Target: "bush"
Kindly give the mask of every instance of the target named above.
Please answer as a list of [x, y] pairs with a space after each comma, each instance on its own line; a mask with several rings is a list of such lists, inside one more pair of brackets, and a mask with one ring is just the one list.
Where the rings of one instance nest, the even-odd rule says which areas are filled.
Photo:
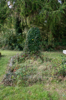
[[36, 27], [31, 27], [33, 28], [29, 29], [29, 31], [28, 31], [26, 40], [25, 51], [28, 51], [30, 53], [35, 53], [39, 51], [40, 49], [40, 39], [41, 41], [40, 30]]
[[23, 43], [22, 45], [24, 38], [21, 34], [20, 32], [17, 37], [16, 33], [15, 35], [15, 31], [11, 30], [8, 30], [8, 28], [5, 32], [2, 32], [1, 36], [2, 34], [0, 41], [0, 48], [4, 49], [17, 50], [23, 50]]

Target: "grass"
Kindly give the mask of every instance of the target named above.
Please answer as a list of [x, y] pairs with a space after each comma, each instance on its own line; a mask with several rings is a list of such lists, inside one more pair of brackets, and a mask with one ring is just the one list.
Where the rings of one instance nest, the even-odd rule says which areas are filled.
[[[24, 85], [24, 86], [20, 85], [16, 84], [18, 85], [12, 86], [4, 86], [4, 85], [0, 83], [0, 100], [66, 100], [66, 81], [62, 80], [63, 81], [60, 81], [56, 78], [52, 77], [51, 73], [53, 72], [54, 67], [50, 67], [52, 66], [50, 59], [58, 58], [59, 59], [63, 57], [64, 59], [66, 56], [66, 55], [63, 55], [62, 52], [42, 52], [42, 56], [43, 56], [45, 62], [43, 64], [40, 58], [34, 59], [34, 56], [29, 59], [26, 59], [25, 62], [20, 63], [19, 65], [22, 67], [28, 66], [28, 72], [30, 76], [33, 75], [31, 79], [29, 80], [28, 81], [29, 85], [28, 83], [28, 86]], [[0, 58], [0, 82], [1, 82], [3, 77], [7, 70], [7, 66], [8, 62], [11, 57], [12, 56], [18, 54], [16, 53], [21, 53], [21, 50], [20, 52], [18, 51], [14, 51], [0, 50], [0, 51], [3, 56], [3, 57]], [[42, 80], [44, 80], [40, 82], [38, 81], [39, 82], [35, 82], [33, 81], [35, 80], [31, 80], [35, 78], [36, 81], [36, 79], [41, 77], [41, 75], [43, 75]], [[33, 84], [30, 84], [30, 82], [34, 82]], [[48, 60], [45, 58], [49, 58]], [[47, 61], [47, 62], [45, 61], [46, 59]], [[55, 62], [54, 63], [55, 65]]]
[[18, 51], [14, 51], [4, 50], [0, 50], [1, 54], [3, 57], [0, 58], [0, 81], [5, 73], [6, 73], [7, 69], [7, 64], [9, 61], [9, 60], [12, 56], [17, 54], [18, 53], [22, 53]]
[[[44, 90], [43, 86], [44, 88], [44, 85], [40, 85], [36, 84], [38, 85], [34, 85], [30, 87], [25, 88], [27, 87], [5, 87], [7, 88], [3, 87], [2, 87], [1, 91], [2, 91], [0, 94], [1, 94], [0, 99], [1, 100], [51, 100], [52, 97], [52, 100], [58, 100], [58, 94], [56, 92], [52, 93], [51, 92], [49, 93], [48, 91]], [[52, 94], [52, 95], [51, 96], [51, 94]]]

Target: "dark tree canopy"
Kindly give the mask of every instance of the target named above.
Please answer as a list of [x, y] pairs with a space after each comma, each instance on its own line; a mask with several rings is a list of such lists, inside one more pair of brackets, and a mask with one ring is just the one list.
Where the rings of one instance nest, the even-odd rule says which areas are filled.
[[[10, 2], [11, 8], [9, 8], [7, 4], [8, 2], [8, 0], [7, 1], [5, 0], [1, 0], [0, 3], [0, 26], [4, 25], [3, 26], [2, 28], [8, 27], [6, 28], [11, 29], [13, 29], [11, 30], [15, 29], [16, 35], [20, 34], [20, 32], [23, 40], [23, 34], [25, 30], [25, 28], [28, 32], [29, 28], [34, 27], [34, 26], [39, 28], [41, 32], [42, 42], [45, 47], [48, 47], [50, 45], [54, 46], [55, 45], [55, 41], [60, 42], [62, 43], [63, 39], [64, 41], [66, 37], [65, 38], [66, 28], [66, 0], [61, 0], [61, 2], [58, 1], [60, 0], [10, 0]], [[27, 32], [26, 33], [27, 35]], [[25, 38], [24, 39], [25, 41]]]

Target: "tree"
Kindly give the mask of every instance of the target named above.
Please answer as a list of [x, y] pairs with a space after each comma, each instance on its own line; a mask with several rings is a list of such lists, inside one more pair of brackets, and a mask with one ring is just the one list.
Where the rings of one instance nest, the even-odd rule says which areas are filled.
[[[8, 8], [7, 5], [5, 6], [5, 3], [6, 3], [5, 0], [2, 0], [2, 2], [1, 2], [4, 5], [4, 9], [7, 8], [6, 12], [5, 10], [3, 10], [3, 12], [1, 11], [2, 12], [1, 15], [3, 14], [3, 17], [2, 18], [0, 18], [0, 23], [2, 23], [3, 24], [6, 21], [6, 19], [9, 19], [10, 18], [11, 19], [12, 16], [12, 22], [9, 20], [10, 25], [13, 24], [13, 26], [15, 26], [15, 27], [11, 27], [11, 28], [15, 28], [16, 31], [16, 35], [20, 33], [23, 33], [23, 31], [24, 31], [25, 27], [28, 27], [28, 29], [35, 26], [35, 27], [39, 27], [41, 31], [41, 37], [42, 37], [42, 39], [44, 42], [43, 42], [45, 46], [47, 44], [47, 48], [48, 48], [48, 46], [50, 46], [50, 45], [55, 45], [53, 44], [55, 41], [61, 41], [65, 37], [65, 32], [66, 32], [65, 28], [66, 28], [66, 21], [65, 20], [66, 20], [66, 0], [61, 0], [61, 3], [59, 2], [59, 0], [10, 0], [12, 7], [11, 9]], [[6, 13], [10, 11], [10, 13]], [[5, 2], [4, 4], [2, 2]], [[3, 7], [0, 10], [3, 9]], [[4, 18], [4, 20], [1, 19]], [[9, 27], [9, 24], [8, 27]], [[7, 15], [5, 16], [5, 15]], [[0, 5], [1, 6], [1, 5]], [[5, 11], [5, 12], [4, 11]], [[1, 17], [1, 16], [0, 16]], [[2, 22], [3, 21], [3, 22]], [[29, 21], [29, 22], [28, 22]], [[8, 24], [8, 23], [7, 23]], [[27, 34], [27, 33], [26, 33]]]
[[6, 19], [9, 14], [8, 5], [7, 7], [7, 2], [4, 0], [0, 0], [0, 28], [6, 21]]

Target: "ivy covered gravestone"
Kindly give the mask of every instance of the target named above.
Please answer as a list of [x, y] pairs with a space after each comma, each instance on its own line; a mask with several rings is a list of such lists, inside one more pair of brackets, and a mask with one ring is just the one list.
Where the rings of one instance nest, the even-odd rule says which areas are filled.
[[40, 42], [41, 38], [40, 32], [39, 28], [35, 27], [31, 27], [33, 28], [30, 28], [27, 34], [26, 40], [25, 51], [30, 52], [28, 53], [33, 54], [34, 52], [34, 54], [38, 52], [39, 52], [40, 48], [41, 40]]

